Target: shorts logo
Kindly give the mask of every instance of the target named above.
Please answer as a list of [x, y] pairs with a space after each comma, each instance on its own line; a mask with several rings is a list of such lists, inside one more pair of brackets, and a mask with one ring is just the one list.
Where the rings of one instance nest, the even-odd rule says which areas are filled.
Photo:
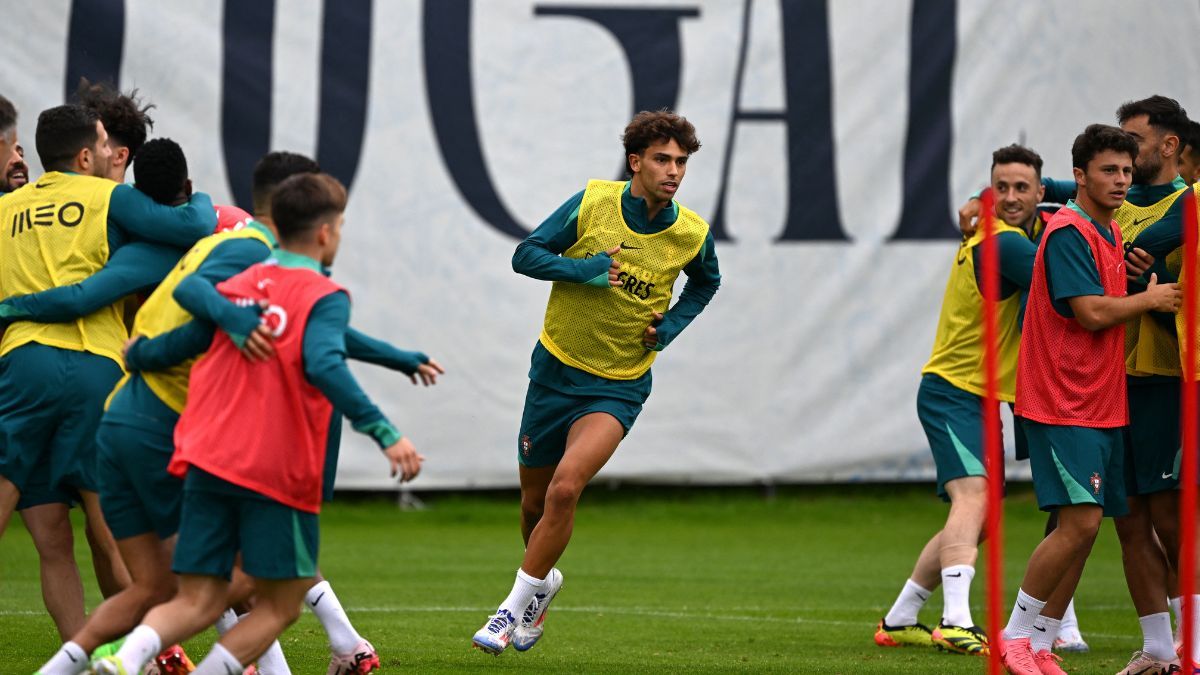
[[523, 456], [528, 457], [530, 456], [532, 445], [529, 435], [522, 435], [520, 442], [522, 453]]
[[1094, 472], [1090, 478], [1090, 482], [1092, 486], [1094, 494], [1099, 495], [1101, 487], [1101, 478], [1098, 473]]

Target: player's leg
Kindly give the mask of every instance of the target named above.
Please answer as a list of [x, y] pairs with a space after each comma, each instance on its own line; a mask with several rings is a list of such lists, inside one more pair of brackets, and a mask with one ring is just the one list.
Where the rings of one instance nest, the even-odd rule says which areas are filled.
[[2, 537], [20, 498], [20, 491], [15, 484], [2, 475], [0, 475], [0, 537]]
[[940, 553], [941, 530], [927, 541], [919, 555], [912, 573], [889, 610], [877, 625], [874, 640], [877, 645], [885, 647], [916, 646], [933, 647], [930, 629], [918, 620], [919, 612], [936, 588], [941, 584]]
[[546, 493], [554, 474], [557, 463], [546, 466], [533, 466], [519, 465], [519, 476], [521, 495], [521, 530], [524, 543], [528, 545], [530, 536], [544, 513]]
[[[222, 674], [228, 672], [237, 672], [261, 656], [274, 641], [298, 618], [301, 611], [305, 594], [312, 585], [312, 577], [291, 579], [255, 579], [256, 590], [254, 608], [224, 635], [205, 659], [198, 664], [197, 674], [207, 673]], [[221, 670], [224, 666], [234, 670]]]
[[372, 644], [359, 634], [351, 622], [332, 586], [318, 570], [315, 580], [306, 591], [304, 595], [304, 605], [310, 609], [318, 619], [327, 634], [332, 654], [329, 672], [340, 673], [367, 673], [379, 668], [379, 658]]
[[951, 510], [939, 542], [940, 572], [944, 598], [943, 618], [931, 637], [935, 644], [952, 651], [974, 655], [987, 655], [988, 644], [985, 632], [974, 623], [969, 606], [971, 583], [975, 573], [975, 564], [987, 509], [987, 478], [980, 476], [966, 476], [948, 482], [945, 487], [951, 498]]
[[39, 558], [42, 595], [45, 606], [55, 623], [61, 639], [67, 640], [83, 625], [85, 618], [82, 582], [74, 554], [74, 535], [69, 516], [69, 506], [64, 503], [47, 503], [28, 507], [19, 511], [35, 545]]
[[102, 595], [107, 598], [128, 587], [131, 582], [131, 575], [121, 555], [115, 539], [104, 519], [100, 504], [99, 496], [96, 492], [81, 490], [79, 494], [86, 521], [85, 535], [92, 553], [93, 567]]
[[1121, 545], [1122, 559], [1127, 586], [1142, 629], [1143, 637], [1142, 651], [1154, 659], [1170, 662], [1175, 657], [1167, 596], [1167, 583], [1168, 561], [1154, 533], [1148, 497], [1138, 495], [1128, 498], [1129, 513], [1115, 520], [1118, 537]]

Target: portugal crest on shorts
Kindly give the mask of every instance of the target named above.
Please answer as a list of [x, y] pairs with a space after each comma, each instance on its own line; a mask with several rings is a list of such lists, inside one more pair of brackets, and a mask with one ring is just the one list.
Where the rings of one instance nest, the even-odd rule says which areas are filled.
[[522, 435], [520, 442], [523, 456], [529, 457], [531, 450], [532, 444], [529, 435]]
[[1101, 484], [1102, 480], [1098, 473], [1099, 472], [1094, 472], [1090, 478], [1090, 482], [1092, 486], [1094, 494], [1098, 495], [1100, 494]]

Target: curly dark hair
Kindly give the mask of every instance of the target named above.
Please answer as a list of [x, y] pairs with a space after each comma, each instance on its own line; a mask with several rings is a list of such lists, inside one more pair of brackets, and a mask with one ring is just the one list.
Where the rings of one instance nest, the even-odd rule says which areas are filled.
[[148, 112], [156, 106], [145, 102], [138, 96], [138, 90], [134, 89], [127, 94], [121, 93], [109, 82], [93, 83], [82, 77], [76, 96], [79, 104], [95, 111], [99, 116], [109, 136], [119, 144], [129, 149], [129, 161], [132, 162], [148, 137], [149, 130], [153, 128], [153, 121]]
[[655, 111], [644, 111], [637, 113], [625, 128], [622, 138], [624, 146], [626, 171], [629, 176], [633, 175], [632, 167], [629, 162], [629, 155], [640, 155], [653, 143], [671, 140], [675, 140], [690, 156], [702, 147], [696, 136], [694, 126], [685, 118], [666, 108]]
[[1088, 164], [1098, 153], [1108, 150], [1128, 154], [1133, 161], [1137, 159], [1139, 148], [1136, 140], [1129, 134], [1116, 127], [1102, 124], [1090, 124], [1075, 140], [1072, 146], [1072, 157], [1073, 167], [1086, 170]]
[[1017, 144], [1012, 144], [995, 150], [992, 156], [992, 169], [1001, 164], [1018, 163], [1028, 165], [1035, 169], [1036, 176], [1040, 179], [1043, 161], [1039, 154], [1027, 147]]
[[157, 138], [147, 142], [139, 152], [133, 168], [136, 188], [159, 203], [172, 205], [183, 189], [188, 177], [188, 168], [186, 158], [180, 146], [174, 141], [168, 138]]

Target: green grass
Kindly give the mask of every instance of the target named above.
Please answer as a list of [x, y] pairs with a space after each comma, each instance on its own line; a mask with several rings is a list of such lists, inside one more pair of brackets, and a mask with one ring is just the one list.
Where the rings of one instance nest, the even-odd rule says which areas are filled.
[[[322, 513], [321, 565], [361, 633], [378, 647], [386, 672], [631, 672], [974, 673], [983, 671], [983, 660], [931, 651], [880, 649], [871, 640], [874, 627], [903, 583], [921, 546], [945, 518], [945, 507], [924, 487], [785, 488], [769, 501], [753, 490], [605, 490], [601, 485], [584, 496], [572, 543], [560, 565], [566, 582], [550, 614], [545, 638], [533, 651], [492, 657], [470, 649], [470, 637], [510, 588], [521, 551], [514, 494], [430, 496], [427, 511], [401, 511], [383, 500], [342, 500]], [[1092, 653], [1065, 659], [1071, 673], [1117, 672], [1140, 643], [1138, 625], [1124, 585], [1117, 542], [1110, 523], [1105, 525], [1077, 594], [1078, 614]], [[56, 633], [41, 604], [35, 552], [23, 527], [16, 520], [0, 543], [0, 673], [32, 673], [57, 647]], [[1044, 521], [1027, 490], [1016, 486], [1007, 504], [1005, 618], [1028, 554], [1040, 539]], [[328, 657], [320, 625], [307, 613], [281, 639], [296, 674], [323, 673]], [[211, 630], [185, 645], [198, 661], [215, 636]], [[982, 565], [974, 587], [976, 621], [984, 623]], [[941, 605], [938, 593], [921, 618], [935, 624]], [[85, 578], [89, 607], [99, 600], [93, 581]], [[82, 568], [89, 569], [81, 534], [76, 543]]]

